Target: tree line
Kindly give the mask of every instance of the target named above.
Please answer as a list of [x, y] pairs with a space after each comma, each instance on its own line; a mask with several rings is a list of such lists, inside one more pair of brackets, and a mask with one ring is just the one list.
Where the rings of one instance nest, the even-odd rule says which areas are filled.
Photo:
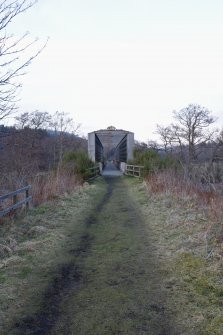
[[69, 115], [63, 112], [56, 112], [52, 115], [46, 112], [35, 111], [30, 113], [29, 112], [23, 113], [15, 117], [16, 124], [11, 127], [0, 126], [0, 183], [9, 189], [13, 189], [16, 185], [20, 186], [25, 185], [30, 181], [32, 177], [39, 173], [49, 171], [56, 168], [62, 164], [63, 157], [65, 152], [74, 151], [87, 151], [87, 139], [78, 136], [79, 125], [75, 123]]
[[217, 118], [213, 116], [210, 110], [197, 104], [190, 104], [185, 108], [173, 112], [173, 122], [169, 125], [165, 126], [157, 124], [155, 133], [159, 135], [159, 141], [148, 140], [148, 143], [136, 143], [133, 163], [140, 164], [145, 166], [146, 173], [154, 172], [159, 170], [173, 168], [177, 174], [183, 172], [183, 177], [188, 178], [194, 182], [204, 186], [205, 189], [214, 189], [214, 185], [223, 183], [223, 129], [216, 129], [215, 124]]
[[211, 163], [215, 161], [219, 161], [223, 159], [223, 131], [213, 127], [217, 120], [208, 109], [197, 104], [189, 104], [188, 106], [178, 111], [173, 111], [173, 116], [174, 122], [167, 126], [164, 126], [157, 124], [156, 133], [159, 137], [162, 146], [149, 142], [154, 146], [161, 147], [165, 153], [171, 153], [177, 155], [180, 160], [190, 169], [194, 162], [207, 161]]

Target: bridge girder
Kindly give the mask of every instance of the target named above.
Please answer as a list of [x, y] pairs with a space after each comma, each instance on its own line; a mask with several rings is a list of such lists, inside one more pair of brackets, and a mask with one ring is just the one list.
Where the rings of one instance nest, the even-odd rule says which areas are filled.
[[89, 156], [93, 161], [98, 162], [104, 162], [108, 160], [114, 160], [118, 163], [122, 162], [126, 162], [133, 158], [134, 139], [134, 133], [128, 131], [122, 130], [118, 130], [113, 127], [109, 127], [108, 129], [95, 131], [88, 134], [88, 152]]

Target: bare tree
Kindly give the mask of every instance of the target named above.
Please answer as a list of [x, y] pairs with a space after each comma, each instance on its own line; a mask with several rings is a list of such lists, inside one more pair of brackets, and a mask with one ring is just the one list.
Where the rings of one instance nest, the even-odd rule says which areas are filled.
[[158, 152], [160, 150], [160, 146], [159, 145], [156, 141], [152, 140], [148, 140], [148, 142], [147, 149], [151, 149]]
[[174, 118], [178, 122], [171, 127], [177, 129], [178, 138], [181, 142], [181, 146], [184, 142], [186, 144], [188, 149], [187, 151], [187, 155], [188, 167], [191, 163], [197, 156], [196, 148], [199, 148], [199, 144], [207, 142], [211, 140], [216, 130], [210, 130], [208, 129], [216, 120], [211, 114], [208, 109], [199, 105], [194, 104], [190, 104], [185, 108], [184, 108], [179, 111], [174, 111]]
[[[80, 124], [76, 124], [73, 120], [73, 119], [68, 116], [70, 115], [64, 112], [56, 111], [52, 117], [51, 122], [51, 126], [54, 130], [56, 136], [57, 135], [59, 147], [59, 164], [60, 162], [61, 164], [64, 151], [64, 142], [67, 137], [66, 134], [70, 133], [69, 134], [69, 136], [74, 136], [76, 135], [79, 128], [80, 128]], [[55, 147], [55, 151], [56, 153], [56, 149]]]
[[212, 144], [212, 149], [213, 147], [211, 158], [211, 163], [213, 163], [215, 161], [222, 161], [223, 159], [223, 129], [220, 131], [219, 131], [215, 139]]
[[16, 124], [17, 128], [22, 129], [24, 129], [26, 126], [35, 130], [40, 129], [44, 129], [48, 128], [48, 127], [51, 122], [51, 115], [47, 112], [43, 112], [36, 110], [32, 112], [26, 112], [19, 115], [15, 117], [15, 119], [17, 122]]
[[161, 140], [163, 144], [164, 150], [166, 152], [168, 151], [168, 147], [172, 148], [171, 147], [172, 139], [172, 131], [170, 126], [165, 127], [157, 124], [156, 128], [156, 132], [155, 133], [159, 135]]
[[[175, 124], [171, 124], [170, 128], [171, 130], [171, 147], [172, 149], [174, 145], [174, 151], [178, 153], [180, 153], [180, 159], [183, 160], [184, 155], [183, 151], [184, 147], [184, 140], [181, 136], [181, 129], [179, 125]], [[180, 148], [179, 149], [179, 150], [176, 149]]]
[[51, 121], [51, 117], [49, 113], [47, 112], [42, 112], [37, 110], [31, 113], [30, 112], [29, 125], [30, 127], [36, 130], [39, 129], [46, 129], [50, 123]]
[[16, 123], [16, 127], [20, 129], [24, 129], [24, 128], [29, 126], [30, 118], [30, 114], [29, 112], [25, 112], [15, 117]]
[[18, 88], [21, 88], [21, 76], [25, 74], [25, 70], [30, 64], [34, 58], [36, 58], [45, 46], [45, 45], [39, 49], [33, 54], [24, 58], [24, 56], [33, 44], [37, 43], [37, 39], [33, 39], [30, 43], [28, 39], [28, 32], [17, 38], [14, 35], [7, 32], [7, 28], [9, 28], [15, 18], [32, 7], [38, 0], [0, 0], [0, 70], [0, 120], [10, 115], [15, 111], [16, 107], [17, 97], [16, 99]]

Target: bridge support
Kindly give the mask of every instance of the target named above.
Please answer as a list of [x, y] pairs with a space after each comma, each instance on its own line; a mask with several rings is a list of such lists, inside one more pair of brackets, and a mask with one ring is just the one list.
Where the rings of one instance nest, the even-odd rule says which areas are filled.
[[134, 140], [134, 133], [128, 131], [115, 129], [114, 127], [109, 127], [108, 129], [95, 131], [88, 134], [88, 153], [91, 160], [95, 162], [99, 162], [103, 163], [107, 161], [114, 161], [118, 163], [125, 162], [132, 160], [133, 156]]

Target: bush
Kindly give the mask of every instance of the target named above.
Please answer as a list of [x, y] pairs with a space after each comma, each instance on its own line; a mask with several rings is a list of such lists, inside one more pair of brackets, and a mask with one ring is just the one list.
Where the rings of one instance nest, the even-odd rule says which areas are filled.
[[163, 156], [159, 155], [156, 151], [153, 150], [141, 151], [139, 149], [135, 149], [133, 153], [133, 159], [130, 163], [134, 165], [140, 165], [144, 166], [144, 176], [150, 174], [159, 170], [169, 169], [170, 168], [176, 166], [176, 162], [171, 156], [167, 155]]
[[77, 151], [79, 152], [69, 152], [65, 153], [63, 159], [63, 163], [64, 167], [71, 169], [71, 170], [73, 173], [82, 177], [85, 175], [86, 169], [88, 169], [94, 166], [94, 165], [93, 161], [90, 160], [86, 152], [82, 151]]

